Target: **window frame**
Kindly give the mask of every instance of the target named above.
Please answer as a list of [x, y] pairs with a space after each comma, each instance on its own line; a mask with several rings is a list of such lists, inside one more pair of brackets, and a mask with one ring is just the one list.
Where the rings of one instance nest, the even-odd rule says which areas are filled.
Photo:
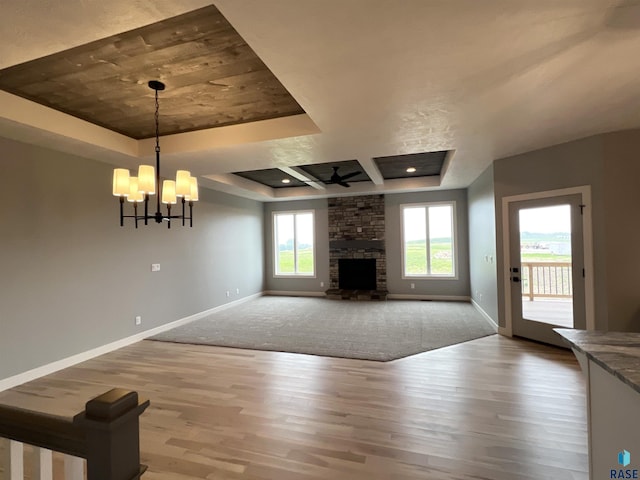
[[[400, 222], [401, 230], [400, 234], [401, 240], [401, 259], [402, 279], [405, 280], [427, 279], [432, 280], [458, 280], [458, 236], [458, 229], [457, 225], [458, 221], [456, 204], [455, 200], [427, 202], [400, 204]], [[404, 212], [405, 208], [425, 207], [425, 231], [427, 238], [427, 270], [430, 270], [430, 248], [428, 234], [429, 236], [429, 221], [428, 208], [435, 206], [446, 206], [451, 206], [452, 210], [452, 252], [453, 274], [435, 274], [431, 273], [423, 274], [407, 274], [406, 269], [405, 234], [405, 217]]]
[[[273, 246], [272, 250], [273, 256], [273, 278], [306, 278], [311, 279], [316, 278], [317, 269], [316, 266], [316, 247], [317, 243], [316, 234], [316, 224], [315, 209], [306, 209], [302, 210], [294, 210], [272, 211], [272, 238]], [[294, 268], [297, 269], [297, 262], [296, 219], [297, 214], [312, 214], [312, 229], [313, 245], [312, 249], [313, 261], [313, 274], [301, 273], [278, 273], [278, 245], [276, 219], [278, 215], [294, 215], [294, 226], [293, 230], [294, 236]]]

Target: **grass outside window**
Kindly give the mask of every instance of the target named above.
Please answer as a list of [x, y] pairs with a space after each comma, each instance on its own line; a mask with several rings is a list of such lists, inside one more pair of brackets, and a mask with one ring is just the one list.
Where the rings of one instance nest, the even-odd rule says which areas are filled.
[[313, 276], [315, 272], [314, 268], [315, 264], [314, 211], [301, 211], [299, 212], [278, 212], [273, 214], [274, 250], [274, 276]]
[[403, 242], [403, 277], [431, 277], [456, 278], [455, 202], [437, 202], [437, 203], [401, 205]]

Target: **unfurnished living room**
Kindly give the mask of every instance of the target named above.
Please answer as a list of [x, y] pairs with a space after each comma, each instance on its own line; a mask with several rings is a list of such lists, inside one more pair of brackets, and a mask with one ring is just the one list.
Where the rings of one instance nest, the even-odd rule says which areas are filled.
[[637, 478], [640, 467], [640, 187], [640, 2], [633, 0], [450, 0], [195, 0], [159, 1], [0, 1], [0, 478], [56, 480], [321, 479], [570, 479]]

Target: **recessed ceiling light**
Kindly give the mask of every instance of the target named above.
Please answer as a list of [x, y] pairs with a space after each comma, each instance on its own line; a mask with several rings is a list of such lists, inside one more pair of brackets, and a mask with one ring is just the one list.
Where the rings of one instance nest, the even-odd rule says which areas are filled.
[[284, 179], [282, 179], [282, 183], [286, 184], [290, 183], [290, 179], [286, 178]]
[[407, 173], [412, 173], [416, 172], [416, 168], [414, 167], [408, 167], [406, 170]]

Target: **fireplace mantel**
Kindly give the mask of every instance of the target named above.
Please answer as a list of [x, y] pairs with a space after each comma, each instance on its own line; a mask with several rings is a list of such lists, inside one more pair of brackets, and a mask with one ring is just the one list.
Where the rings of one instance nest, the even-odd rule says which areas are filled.
[[348, 249], [355, 249], [376, 250], [385, 251], [385, 244], [384, 240], [334, 240], [329, 242], [329, 246], [331, 250]]

